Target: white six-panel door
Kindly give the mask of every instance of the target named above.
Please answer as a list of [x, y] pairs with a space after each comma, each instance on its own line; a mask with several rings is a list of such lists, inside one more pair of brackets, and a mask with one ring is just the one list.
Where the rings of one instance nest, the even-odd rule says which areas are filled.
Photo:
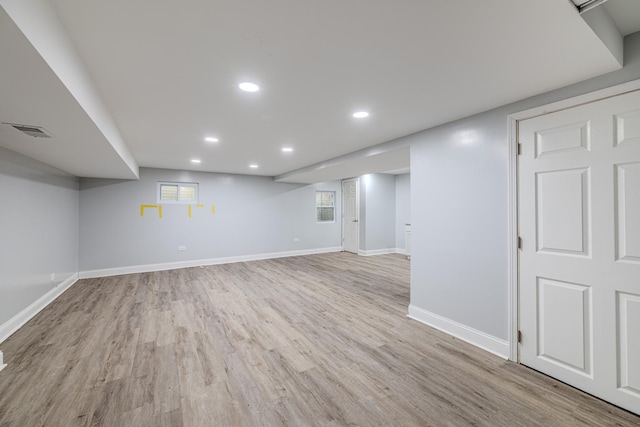
[[356, 179], [344, 180], [342, 184], [343, 204], [343, 250], [349, 252], [358, 253], [358, 219], [359, 215], [358, 208], [358, 180]]
[[629, 410], [640, 414], [640, 90], [626, 94], [518, 122], [518, 131], [521, 153], [518, 159], [518, 226], [522, 244], [519, 261], [520, 362]]

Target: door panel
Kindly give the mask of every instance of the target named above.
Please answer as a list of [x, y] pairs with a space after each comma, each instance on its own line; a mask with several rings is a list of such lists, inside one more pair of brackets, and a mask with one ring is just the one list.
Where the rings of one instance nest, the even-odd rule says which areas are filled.
[[619, 378], [619, 386], [628, 393], [640, 399], [640, 365], [638, 362], [640, 359], [640, 343], [638, 339], [640, 335], [640, 295], [636, 295], [621, 293], [618, 296], [620, 333], [619, 342], [620, 365]]
[[616, 145], [627, 144], [640, 144], [640, 110], [615, 115], [616, 125]]
[[588, 255], [589, 226], [589, 169], [577, 169], [557, 171], [549, 171], [536, 174], [537, 232], [538, 251], [584, 255]]
[[636, 413], [640, 413], [640, 109], [640, 90], [518, 122], [518, 136], [522, 152], [518, 159], [518, 226], [522, 244], [519, 256], [519, 326], [522, 338], [519, 349], [521, 363], [543, 372]]
[[587, 122], [583, 122], [540, 131], [536, 135], [536, 158], [546, 155], [562, 153], [569, 151], [589, 150], [590, 141], [589, 140], [589, 128]]
[[616, 259], [631, 262], [640, 262], [640, 221], [637, 219], [640, 218], [640, 162], [630, 164], [616, 165], [616, 190], [617, 198], [616, 202], [617, 220], [617, 235], [618, 249]]
[[538, 336], [539, 356], [552, 362], [585, 374], [591, 375], [591, 346], [592, 340], [590, 287], [561, 281], [538, 278]]

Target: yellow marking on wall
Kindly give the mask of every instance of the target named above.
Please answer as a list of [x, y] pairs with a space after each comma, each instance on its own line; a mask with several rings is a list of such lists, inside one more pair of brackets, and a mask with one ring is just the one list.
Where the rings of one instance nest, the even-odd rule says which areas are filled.
[[[144, 216], [145, 209], [158, 209], [158, 218], [163, 218], [163, 205], [159, 204], [158, 205], [146, 204], [140, 204], [140, 216]], [[206, 206], [203, 204], [188, 204], [188, 218], [192, 218], [193, 214], [193, 208], [203, 208]], [[212, 205], [211, 210], [212, 214], [215, 214], [215, 205]]]
[[145, 204], [141, 204], [140, 207], [140, 216], [144, 216], [144, 210], [147, 209], [158, 209], [158, 214], [159, 218], [162, 218], [162, 205], [155, 205]]
[[[188, 217], [191, 218], [193, 213], [192, 207], [195, 205], [189, 204], [188, 207]], [[198, 208], [202, 208], [205, 206], [202, 204], [196, 204], [195, 207]]]

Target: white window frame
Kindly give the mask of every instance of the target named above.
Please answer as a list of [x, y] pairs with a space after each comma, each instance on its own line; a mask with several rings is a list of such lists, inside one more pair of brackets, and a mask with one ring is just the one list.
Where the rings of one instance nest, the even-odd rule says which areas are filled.
[[[176, 182], [162, 181], [157, 183], [157, 204], [195, 204], [199, 203], [199, 184], [192, 182]], [[178, 200], [165, 200], [161, 199], [161, 188], [166, 185], [178, 187]], [[195, 189], [195, 200], [180, 200], [180, 187], [187, 187]]]
[[[316, 223], [318, 224], [322, 224], [335, 223], [336, 221], [336, 191], [324, 190], [317, 190], [315, 194], [316, 196]], [[317, 203], [317, 194], [320, 193], [332, 193], [333, 195], [333, 206], [319, 206]], [[318, 220], [318, 209], [321, 208], [329, 208], [329, 207], [333, 208], [333, 220], [326, 220], [324, 221]]]

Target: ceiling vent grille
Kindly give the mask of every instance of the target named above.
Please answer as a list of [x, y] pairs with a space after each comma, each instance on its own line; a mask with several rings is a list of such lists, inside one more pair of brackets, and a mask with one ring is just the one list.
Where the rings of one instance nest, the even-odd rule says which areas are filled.
[[606, 2], [608, 0], [571, 0], [571, 1], [576, 7], [581, 14]]
[[10, 126], [19, 131], [23, 133], [33, 137], [46, 138], [50, 138], [53, 136], [47, 130], [41, 127], [28, 125], [24, 125], [11, 123], [2, 123]]

